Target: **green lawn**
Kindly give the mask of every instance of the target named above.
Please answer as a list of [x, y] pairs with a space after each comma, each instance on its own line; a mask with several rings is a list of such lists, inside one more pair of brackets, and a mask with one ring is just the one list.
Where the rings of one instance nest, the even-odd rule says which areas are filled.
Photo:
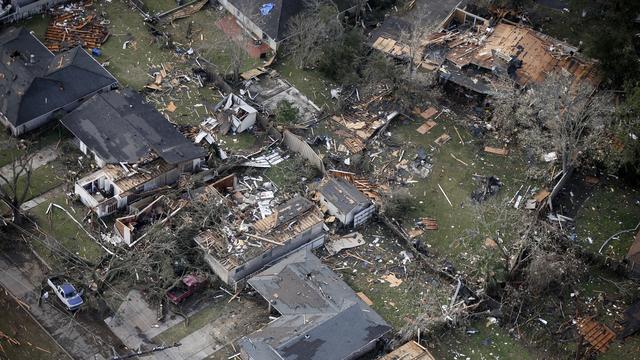
[[293, 60], [282, 59], [278, 59], [278, 62], [272, 67], [279, 72], [281, 76], [287, 80], [319, 107], [329, 109], [335, 108], [335, 102], [331, 98], [330, 90], [339, 86], [327, 79], [317, 70], [304, 70], [294, 65]]
[[[91, 262], [96, 262], [105, 254], [104, 250], [81, 229], [64, 211], [52, 207], [51, 212], [46, 214], [47, 209], [51, 202], [62, 206], [70, 212], [76, 220], [81, 221], [89, 210], [81, 204], [77, 203], [70, 203], [64, 194], [55, 197], [44, 203], [30, 210], [30, 213], [43, 231], [48, 234], [52, 235], [63, 247], [77, 255]], [[36, 249], [40, 255], [49, 261], [56, 263], [55, 258], [40, 244]], [[85, 227], [89, 230], [89, 226], [85, 224]]]
[[[617, 182], [612, 183], [604, 182], [591, 189], [592, 193], [578, 212], [576, 218], [576, 231], [579, 243], [595, 253], [609, 237], [622, 230], [634, 228], [640, 221], [640, 190]], [[619, 235], [619, 239], [612, 239], [607, 247], [603, 250], [603, 254], [622, 260], [632, 243], [635, 232]]]
[[0, 313], [0, 331], [19, 342], [19, 344], [11, 344], [5, 338], [0, 339], [1, 355], [3, 359], [21, 360], [54, 359], [69, 359], [65, 354], [53, 341], [31, 318], [4, 289], [0, 287], [0, 308], [4, 309]]

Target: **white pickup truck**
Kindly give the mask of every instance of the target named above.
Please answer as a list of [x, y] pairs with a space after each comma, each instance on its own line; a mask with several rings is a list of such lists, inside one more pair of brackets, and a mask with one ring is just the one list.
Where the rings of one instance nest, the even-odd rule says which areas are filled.
[[72, 311], [76, 310], [83, 304], [83, 300], [81, 294], [76, 290], [74, 286], [61, 277], [51, 277], [47, 279], [48, 285], [55, 293], [68, 310]]

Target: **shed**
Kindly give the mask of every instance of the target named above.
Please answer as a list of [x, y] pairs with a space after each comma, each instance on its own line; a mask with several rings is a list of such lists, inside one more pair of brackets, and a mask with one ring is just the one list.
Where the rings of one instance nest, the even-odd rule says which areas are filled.
[[357, 226], [364, 222], [372, 216], [374, 210], [374, 206], [372, 202], [352, 184], [341, 178], [328, 177], [319, 188], [320, 202], [323, 208], [326, 208], [329, 213], [337, 218], [342, 224]]

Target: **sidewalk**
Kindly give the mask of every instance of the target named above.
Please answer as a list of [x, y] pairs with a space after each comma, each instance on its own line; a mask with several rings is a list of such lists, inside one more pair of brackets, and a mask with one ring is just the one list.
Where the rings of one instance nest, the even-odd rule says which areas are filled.
[[[58, 149], [56, 149], [55, 145], [51, 145], [41, 149], [37, 151], [32, 160], [32, 170], [35, 170], [43, 166], [56, 159], [60, 154]], [[12, 178], [12, 164], [10, 163], [0, 168], [0, 174], [8, 179]]]
[[[40, 296], [40, 292], [16, 266], [3, 256], [0, 256], [0, 283], [15, 296], [30, 306], [30, 312], [55, 340], [61, 346], [76, 359], [105, 359], [109, 354], [108, 349], [94, 338], [87, 329], [74, 319], [71, 313], [55, 308], [49, 303], [44, 303], [38, 307], [38, 300]], [[55, 294], [53, 294], [50, 301], [55, 300]]]

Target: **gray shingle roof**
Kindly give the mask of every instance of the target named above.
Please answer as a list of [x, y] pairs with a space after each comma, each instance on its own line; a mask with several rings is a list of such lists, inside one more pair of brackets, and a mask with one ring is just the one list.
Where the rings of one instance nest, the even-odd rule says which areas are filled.
[[350, 212], [354, 209], [361, 205], [365, 205], [370, 203], [370, 200], [353, 185], [345, 180], [338, 178], [329, 178], [323, 183], [319, 189], [319, 191], [326, 200], [338, 208], [338, 210], [345, 214]]
[[350, 359], [388, 332], [390, 328], [382, 318], [368, 306], [360, 300], [352, 289], [308, 250], [302, 250], [284, 258], [270, 268], [253, 277], [248, 281], [282, 316], [265, 327], [241, 339], [239, 343], [245, 353], [254, 359], [303, 359], [307, 360], [322, 359]]
[[11, 28], [2, 33], [0, 39], [0, 112], [5, 115], [11, 124], [19, 126], [37, 117], [70, 104], [81, 98], [110, 85], [116, 84], [117, 80], [113, 77], [85, 51], [79, 47], [58, 55], [54, 55], [27, 30], [23, 28]]
[[146, 103], [141, 95], [130, 89], [123, 89], [95, 95], [61, 120], [62, 124], [101, 158], [108, 163], [117, 163], [121, 162], [134, 163], [138, 161], [152, 150], [168, 163], [173, 164], [205, 156], [204, 150], [190, 142], [151, 105]]

